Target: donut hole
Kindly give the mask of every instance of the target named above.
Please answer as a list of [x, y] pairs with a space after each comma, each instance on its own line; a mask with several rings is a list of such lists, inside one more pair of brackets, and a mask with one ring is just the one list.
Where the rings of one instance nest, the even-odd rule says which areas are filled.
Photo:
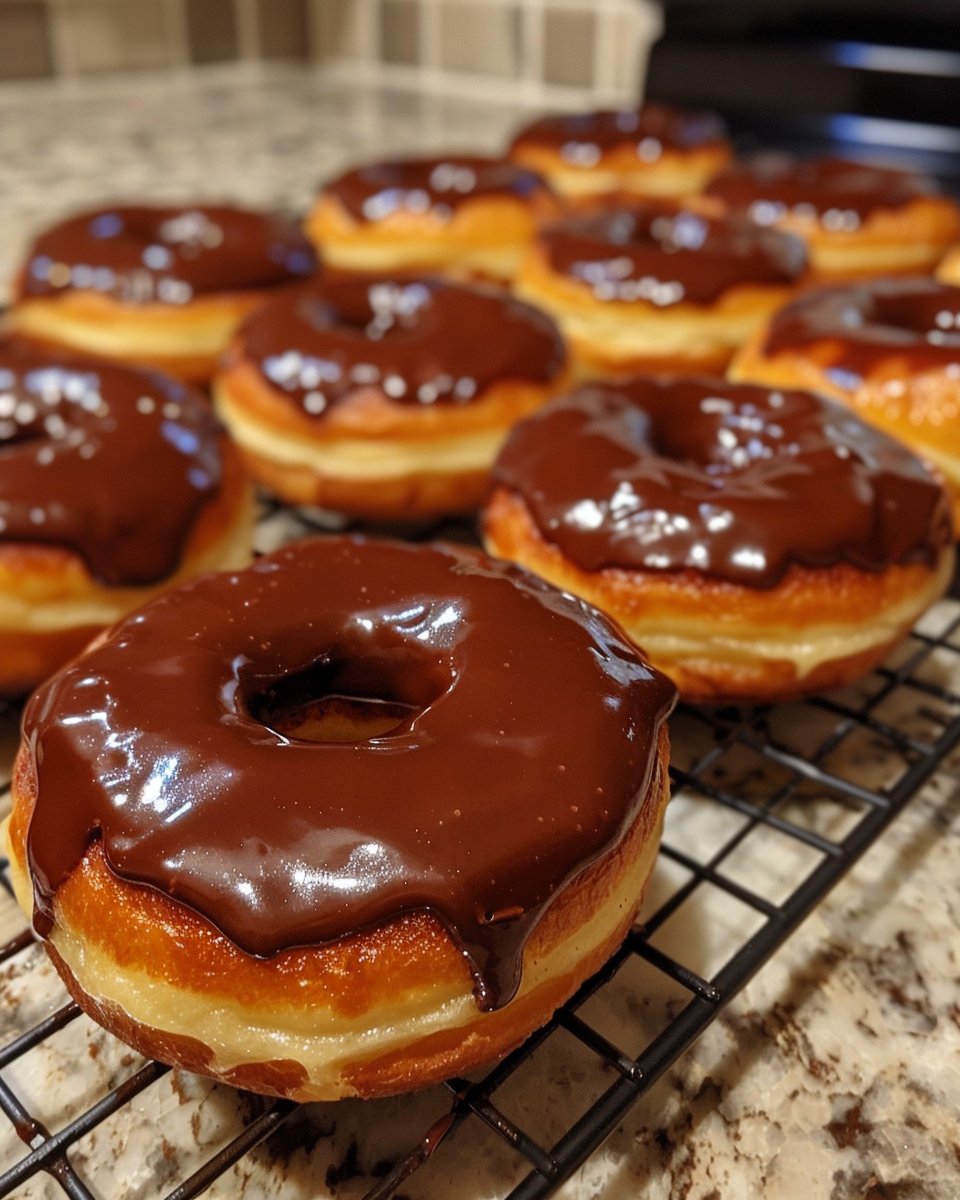
[[323, 298], [308, 296], [304, 301], [307, 320], [317, 329], [337, 328], [343, 331], [355, 331], [358, 335], [378, 341], [409, 332], [416, 327], [424, 313], [432, 304], [432, 291], [427, 284], [417, 281], [406, 282], [387, 280], [370, 282], [366, 281], [347, 280], [330, 286]]
[[648, 446], [659, 456], [712, 476], [749, 470], [757, 463], [792, 453], [790, 437], [777, 419], [779, 412], [759, 403], [734, 402], [718, 389], [718, 394], [705, 396], [699, 403], [677, 403], [638, 433], [638, 444]]
[[252, 698], [247, 707], [254, 719], [286, 739], [319, 743], [353, 743], [382, 738], [404, 731], [448, 687], [448, 681], [438, 669], [412, 663], [406, 656], [401, 660], [338, 659], [330, 657], [319, 660], [303, 670], [282, 677]]
[[15, 447], [20, 448], [28, 444], [49, 443], [53, 440], [38, 422], [32, 422], [28, 424], [20, 423], [14, 418], [7, 418], [0, 416], [0, 447]]
[[874, 311], [872, 315], [878, 324], [897, 330], [904, 330], [943, 345], [960, 346], [960, 297], [948, 297], [942, 288], [935, 285], [929, 289], [903, 290], [887, 294], [877, 293], [872, 297]]

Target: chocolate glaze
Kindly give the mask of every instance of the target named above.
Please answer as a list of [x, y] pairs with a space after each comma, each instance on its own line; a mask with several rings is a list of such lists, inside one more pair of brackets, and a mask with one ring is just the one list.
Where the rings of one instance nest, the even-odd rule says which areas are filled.
[[184, 385], [162, 376], [93, 360], [55, 356], [9, 341], [0, 341], [0, 542], [65, 546], [79, 555], [99, 582], [115, 586], [149, 584], [175, 571], [199, 512], [218, 495], [221, 483], [220, 430], [203, 398]]
[[[517, 990], [524, 941], [550, 902], [579, 872], [614, 848], [637, 816], [654, 767], [658, 728], [673, 706], [674, 687], [644, 663], [612, 624], [588, 607], [519, 570], [463, 548], [332, 538], [303, 541], [262, 559], [247, 571], [206, 577], [153, 602], [35, 694], [25, 713], [24, 732], [39, 788], [27, 842], [39, 931], [50, 931], [53, 896], [96, 837], [117, 876], [154, 887], [206, 917], [244, 952], [264, 958], [371, 928], [403, 913], [428, 909], [445, 925], [469, 962], [481, 1008], [505, 1004]], [[352, 743], [318, 743], [286, 737], [265, 724], [264, 699], [307, 673], [321, 692], [389, 699], [412, 714], [387, 735]]]
[[480, 397], [490, 385], [512, 378], [546, 383], [562, 371], [566, 354], [558, 331], [547, 315], [498, 291], [452, 284], [432, 279], [402, 280], [343, 279], [320, 281], [277, 297], [250, 317], [241, 331], [237, 352], [254, 363], [275, 389], [311, 416], [318, 416], [358, 391], [378, 386], [394, 402], [405, 405], [460, 405]]
[[781, 153], [763, 153], [735, 163], [714, 179], [706, 189], [706, 194], [720, 199], [734, 211], [745, 213], [762, 225], [774, 224], [789, 213], [817, 220], [827, 232], [850, 233], [876, 210], [900, 208], [924, 196], [939, 193], [938, 185], [930, 179], [907, 171], [833, 158], [801, 160]]
[[598, 164], [604, 152], [624, 146], [635, 146], [639, 165], [656, 162], [666, 150], [688, 150], [727, 142], [727, 127], [716, 113], [700, 110], [685, 110], [662, 104], [648, 103], [636, 110], [602, 111], [545, 116], [525, 127], [515, 137], [510, 150], [531, 146], [554, 148], [560, 153], [568, 166], [588, 169]]
[[683, 302], [711, 304], [729, 288], [746, 284], [790, 285], [799, 278], [806, 266], [805, 248], [799, 239], [757, 226], [741, 218], [709, 218], [690, 210], [662, 203], [651, 202], [566, 220], [543, 231], [539, 238], [552, 270], [589, 286], [598, 300], [648, 303], [662, 309]]
[[881, 571], [892, 563], [935, 561], [952, 536], [946, 494], [916, 457], [894, 440], [864, 424], [843, 407], [808, 392], [780, 391], [707, 379], [635, 379], [624, 383], [586, 386], [515, 427], [494, 468], [494, 483], [522, 495], [542, 535], [582, 568], [592, 571], [611, 566], [660, 572], [694, 571], [740, 585], [773, 588], [792, 564], [824, 568], [844, 561], [866, 571]]
[[828, 339], [832, 347], [825, 368], [833, 384], [852, 390], [878, 365], [893, 356], [907, 364], [910, 373], [957, 364], [960, 371], [960, 289], [923, 277], [878, 280], [857, 285], [829, 288], [810, 292], [778, 312], [772, 320], [763, 347], [768, 356], [800, 349]]
[[364, 165], [347, 172], [324, 186], [323, 193], [335, 197], [356, 221], [374, 222], [401, 212], [417, 214], [429, 213], [444, 219], [451, 217], [460, 206], [476, 198], [503, 195], [524, 198], [540, 193], [549, 193], [549, 187], [539, 175], [501, 158], [460, 155], [451, 155], [446, 157], [393, 159]]
[[226, 206], [196, 206], [186, 207], [122, 206], [79, 214], [48, 230], [34, 242], [18, 281], [21, 298], [55, 294], [69, 290], [93, 290], [127, 303], [186, 303], [199, 294], [269, 288], [314, 274], [318, 266], [314, 250], [295, 222], [277, 216]]

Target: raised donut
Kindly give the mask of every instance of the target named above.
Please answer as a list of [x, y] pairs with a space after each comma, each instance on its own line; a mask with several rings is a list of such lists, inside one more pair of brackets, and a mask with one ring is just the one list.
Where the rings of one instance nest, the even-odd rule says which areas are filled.
[[956, 516], [960, 519], [960, 289], [925, 278], [877, 280], [853, 286], [822, 289], [801, 297], [774, 315], [766, 329], [760, 330], [730, 365], [731, 378], [774, 386], [811, 388], [830, 395], [856, 411], [866, 421], [895, 436], [940, 468], [953, 497]]
[[577, 202], [607, 196], [685, 197], [696, 193], [731, 160], [731, 148], [725, 125], [716, 113], [683, 109], [657, 103], [646, 103], [640, 109], [559, 114], [544, 117], [523, 128], [514, 138], [508, 153], [515, 162], [542, 173], [563, 196]]
[[637, 380], [583, 388], [518, 425], [495, 464], [493, 492], [484, 517], [484, 540], [490, 552], [517, 562], [611, 614], [690, 701], [775, 701], [848, 683], [877, 664], [949, 584], [953, 562], [950, 510], [943, 488], [914, 455], [837, 404], [804, 391], [777, 391], [714, 380]]
[[566, 353], [551, 319], [502, 293], [433, 280], [337, 280], [321, 281], [272, 301], [245, 323], [214, 385], [217, 408], [257, 479], [290, 502], [319, 504], [353, 514], [403, 520], [474, 509], [482, 498], [489, 467], [510, 427], [554, 392], [564, 376]]
[[227, 206], [123, 206], [85, 212], [54, 226], [36, 239], [14, 284], [15, 303], [9, 318], [14, 329], [33, 339], [106, 357], [156, 367], [183, 379], [206, 382], [241, 319], [279, 287], [316, 273], [317, 263], [313, 249], [295, 223], [273, 215]]
[[622, 375], [644, 370], [723, 370], [734, 351], [761, 322], [790, 296], [806, 267], [802, 242], [739, 218], [710, 218], [692, 209], [652, 202], [574, 218], [544, 229], [520, 269], [516, 293], [555, 317], [568, 343], [575, 371], [582, 376]]
[[801, 236], [808, 246], [812, 274], [824, 280], [850, 279], [894, 273], [922, 272], [933, 268], [947, 249], [960, 235], [960, 207], [932, 180], [907, 171], [832, 158], [799, 160], [783, 154], [764, 153], [736, 163], [709, 184], [705, 196], [715, 198], [725, 210], [748, 215], [755, 221]]
[[558, 216], [559, 204], [548, 185], [537, 174], [501, 158], [449, 154], [443, 157], [392, 159], [358, 166], [324, 185], [305, 226], [329, 266], [357, 272], [391, 274], [399, 271], [436, 272], [463, 278], [511, 279], [541, 220]]
[[171, 379], [107, 363], [50, 355], [8, 340], [0, 342], [0, 693], [14, 694], [28, 690], [83, 647], [95, 633], [167, 587], [202, 571], [236, 567], [248, 561], [254, 507], [238, 455], [212, 417], [204, 399]]
[[631, 924], [655, 855], [667, 792], [665, 720], [675, 693], [604, 617], [522, 572], [472, 550], [338, 539], [299, 542], [238, 573], [207, 577], [161, 598], [121, 624], [34, 696], [25, 714], [8, 837], [15, 888], [75, 998], [98, 1021], [146, 1054], [256, 1090], [306, 1100], [391, 1093], [427, 1084], [500, 1056], [536, 1028], [612, 951]]

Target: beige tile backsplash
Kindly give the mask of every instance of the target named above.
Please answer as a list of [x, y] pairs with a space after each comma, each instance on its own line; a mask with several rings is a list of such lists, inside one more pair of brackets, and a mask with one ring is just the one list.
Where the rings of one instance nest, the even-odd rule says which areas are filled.
[[596, 18], [593, 12], [562, 9], [544, 12], [543, 35], [543, 75], [547, 82], [573, 86], [590, 87], [593, 81], [594, 51], [596, 37]]
[[[57, 0], [48, 4], [50, 27], [57, 67], [62, 74], [75, 75], [165, 67], [175, 64], [178, 58], [175, 32], [171, 27], [170, 5], [155, 0]], [[7, 0], [2, 9], [16, 8], [17, 0]], [[2, 39], [0, 32], [0, 56], [5, 57]]]
[[309, 58], [309, 24], [307, 7], [303, 0], [257, 0], [257, 21], [259, 41], [259, 56], [268, 60], [301, 59]]
[[192, 60], [197, 63], [206, 63], [230, 61], [236, 58], [239, 52], [236, 7], [233, 0], [187, 0], [186, 6], [187, 36]]
[[459, 2], [438, 5], [441, 53], [440, 66], [449, 72], [514, 79], [520, 74], [519, 6], [491, 3], [487, 0], [459, 0]]
[[414, 67], [420, 60], [421, 48], [421, 36], [420, 3], [416, 0], [382, 0], [379, 39], [380, 46], [379, 57], [385, 64], [402, 64]]
[[[369, 4], [362, 0], [308, 0], [311, 16], [311, 55], [315, 61], [348, 63], [353, 61], [384, 60], [381, 31], [384, 22], [370, 20]], [[421, 6], [420, 0], [412, 0], [418, 11]], [[382, 7], [386, 0], [382, 0], [377, 14], [382, 16]], [[391, 14], [390, 20], [396, 20], [395, 14]]]
[[54, 75], [77, 76], [240, 60], [308, 59], [335, 70], [358, 71], [372, 78], [424, 84], [431, 88], [465, 85], [481, 91], [514, 81], [527, 97], [585, 91], [606, 99], [631, 98], [639, 87], [647, 48], [660, 27], [654, 0], [0, 0], [0, 82]]
[[54, 69], [50, 43], [47, 5], [41, 0], [19, 0], [19, 3], [9, 3], [0, 8], [0, 78], [19, 79], [48, 76]]

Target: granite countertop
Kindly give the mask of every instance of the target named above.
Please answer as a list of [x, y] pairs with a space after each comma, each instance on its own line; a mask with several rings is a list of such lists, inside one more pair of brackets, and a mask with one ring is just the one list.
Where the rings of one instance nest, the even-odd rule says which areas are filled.
[[[557, 1193], [565, 1198], [617, 1200], [957, 1200], [960, 1188], [960, 761], [948, 760], [844, 881], [619, 1126], [609, 1142]], [[357, 158], [404, 150], [459, 147], [497, 148], [522, 115], [518, 107], [339, 86], [304, 71], [239, 67], [198, 75], [65, 85], [41, 84], [0, 91], [0, 277], [6, 278], [31, 231], [78, 206], [118, 197], [225, 197], [297, 210], [306, 206], [318, 179]], [[239, 1160], [208, 1194], [225, 1198], [359, 1198], [450, 1104], [443, 1088], [393, 1100], [305, 1106], [271, 1142]], [[98, 1197], [125, 1200], [162, 1196], [239, 1131], [260, 1102], [196, 1077], [169, 1071], [76, 1144], [70, 1158]], [[3, 1079], [51, 1129], [60, 1127], [143, 1063], [137, 1056], [82, 1016], [3, 1071]], [[507, 1115], [548, 1146], [611, 1081], [562, 1029], [552, 1036], [496, 1099]], [[400, 1189], [407, 1199], [485, 1200], [504, 1195], [525, 1171], [499, 1140], [475, 1120], [448, 1143]], [[590, 1002], [584, 1016], [631, 1054], [679, 1008], [680, 990], [636, 962]], [[750, 926], [717, 889], [701, 886], [657, 935], [656, 943], [707, 975], [750, 933]], [[0, 1041], [7, 1041], [64, 1003], [64, 993], [41, 951], [34, 945], [0, 968]], [[751, 885], [776, 903], [813, 865], [793, 842], [759, 836], [742, 865]], [[695, 860], [707, 857], [733, 815], [683, 790], [670, 805], [667, 837]], [[862, 728], [838, 744], [830, 769], [869, 787], [881, 786], [904, 766]], [[933, 702], [920, 688], [903, 687], [885, 703], [884, 720], [915, 732], [960, 714], [960, 694]], [[825, 711], [796, 704], [773, 710], [770, 725], [800, 758], [822, 736]], [[724, 787], [746, 796], [770, 786], [761, 760], [741, 749], [717, 763]], [[795, 819], [828, 833], [848, 816], [842, 806], [807, 793], [790, 800]], [[960, 640], [928, 663], [940, 687], [960, 690]], [[682, 868], [662, 857], [645, 906], [650, 912], [676, 887]], [[678, 762], [695, 754], [701, 734], [690, 718], [679, 717], [672, 730]], [[24, 1146], [0, 1116], [0, 1171], [24, 1156]], [[960, 603], [944, 600], [923, 622], [935, 636], [960, 614]], [[24, 920], [0, 892], [0, 941], [23, 929]], [[17, 1197], [62, 1196], [48, 1176], [23, 1183]], [[9, 759], [15, 739], [15, 719], [0, 720], [0, 758]], [[285, 535], [276, 520], [261, 529], [266, 541]]]

